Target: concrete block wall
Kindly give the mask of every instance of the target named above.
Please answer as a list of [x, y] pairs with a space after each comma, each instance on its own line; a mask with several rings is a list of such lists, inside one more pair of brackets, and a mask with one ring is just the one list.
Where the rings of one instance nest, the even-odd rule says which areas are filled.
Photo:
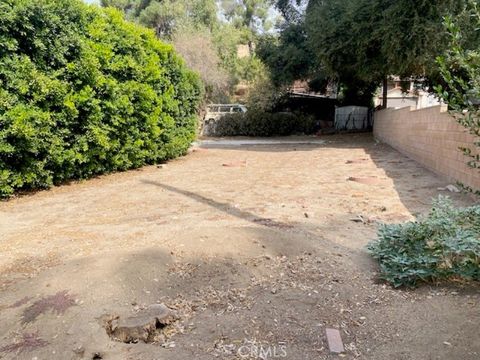
[[374, 132], [375, 137], [380, 141], [388, 144], [400, 152], [413, 159], [433, 171], [444, 176], [454, 183], [458, 181], [480, 191], [480, 170], [471, 168], [466, 164], [468, 160], [458, 148], [463, 147], [469, 147], [474, 144], [475, 139], [465, 128], [458, 124], [454, 118], [448, 114], [446, 105], [415, 110], [409, 108], [381, 110], [375, 113]]

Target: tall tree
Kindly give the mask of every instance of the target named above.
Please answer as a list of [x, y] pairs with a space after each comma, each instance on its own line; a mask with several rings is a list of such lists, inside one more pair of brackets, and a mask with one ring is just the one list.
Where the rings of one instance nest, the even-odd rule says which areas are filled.
[[305, 9], [308, 4], [309, 0], [277, 0], [274, 2], [276, 7], [280, 12], [287, 23], [292, 24], [297, 24], [304, 19]]
[[315, 55], [308, 43], [304, 24], [300, 23], [292, 23], [283, 28], [279, 36], [270, 35], [262, 37], [257, 48], [257, 53], [270, 69], [272, 83], [278, 87], [291, 85], [296, 80], [311, 80], [313, 76], [319, 76], [313, 72], [316, 64], [315, 59]]
[[[367, 92], [376, 88], [387, 75], [398, 75], [402, 77], [412, 77], [433, 78], [435, 70], [434, 59], [446, 45], [446, 36], [442, 26], [442, 19], [445, 15], [459, 12], [466, 0], [310, 0], [306, 10], [306, 27], [310, 45], [315, 52], [318, 62], [330, 74], [338, 79], [350, 97], [368, 98]], [[356, 96], [354, 88], [358, 90]]]
[[154, 28], [159, 38], [171, 38], [177, 27], [188, 21], [186, 4], [182, 1], [168, 0], [163, 0], [161, 1], [153, 1], [143, 10], [139, 13], [138, 20], [140, 23], [148, 27]]

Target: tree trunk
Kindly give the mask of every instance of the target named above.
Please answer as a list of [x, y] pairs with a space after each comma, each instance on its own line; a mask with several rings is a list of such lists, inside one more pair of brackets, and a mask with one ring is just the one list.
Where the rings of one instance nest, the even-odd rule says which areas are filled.
[[386, 109], [387, 108], [388, 92], [388, 79], [386, 76], [383, 80], [383, 99], [382, 108]]

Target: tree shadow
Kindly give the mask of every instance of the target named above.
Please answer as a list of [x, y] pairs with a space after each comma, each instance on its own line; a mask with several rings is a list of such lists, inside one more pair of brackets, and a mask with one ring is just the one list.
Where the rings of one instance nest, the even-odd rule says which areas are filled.
[[169, 191], [185, 196], [203, 204], [214, 208], [227, 214], [252, 223], [262, 225], [268, 227], [282, 229], [292, 229], [294, 225], [259, 216], [247, 211], [243, 210], [224, 202], [220, 202], [193, 192], [185, 190], [169, 185], [154, 181], [146, 180], [142, 180], [142, 183], [156, 186]]

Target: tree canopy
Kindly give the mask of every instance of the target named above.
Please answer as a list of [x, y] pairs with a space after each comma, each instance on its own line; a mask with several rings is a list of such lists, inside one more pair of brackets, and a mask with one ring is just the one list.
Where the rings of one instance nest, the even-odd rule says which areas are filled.
[[138, 21], [141, 24], [156, 30], [158, 36], [162, 38], [169, 38], [180, 28], [184, 26], [189, 26], [204, 27], [212, 29], [217, 25], [217, 6], [215, 0], [101, 0], [102, 6], [109, 7], [114, 7], [123, 11], [130, 20]]
[[[281, 73], [283, 68], [286, 74], [305, 63], [305, 56], [299, 56], [286, 62], [270, 60], [280, 57], [289, 47], [296, 47], [300, 55], [313, 54], [313, 59], [309, 63], [312, 68], [308, 71], [298, 72], [299, 76], [314, 73], [336, 79], [348, 101], [367, 101], [385, 77], [395, 75], [405, 78], [421, 78], [425, 80], [433, 80], [438, 78], [438, 68], [435, 63], [435, 57], [445, 51], [448, 41], [443, 25], [444, 16], [460, 14], [465, 6], [467, 0], [312, 0], [308, 1], [296, 0], [277, 0], [276, 4], [289, 23], [281, 30], [277, 44], [277, 55], [274, 48], [263, 54], [273, 73]], [[303, 28], [304, 35], [301, 41], [294, 37], [289, 37], [293, 29]]]
[[234, 26], [239, 27], [244, 27], [249, 29], [256, 33], [261, 32], [270, 28], [271, 24], [268, 23], [268, 15], [270, 7], [270, 2], [263, 0], [221, 0], [222, 8], [224, 16], [233, 23]]

